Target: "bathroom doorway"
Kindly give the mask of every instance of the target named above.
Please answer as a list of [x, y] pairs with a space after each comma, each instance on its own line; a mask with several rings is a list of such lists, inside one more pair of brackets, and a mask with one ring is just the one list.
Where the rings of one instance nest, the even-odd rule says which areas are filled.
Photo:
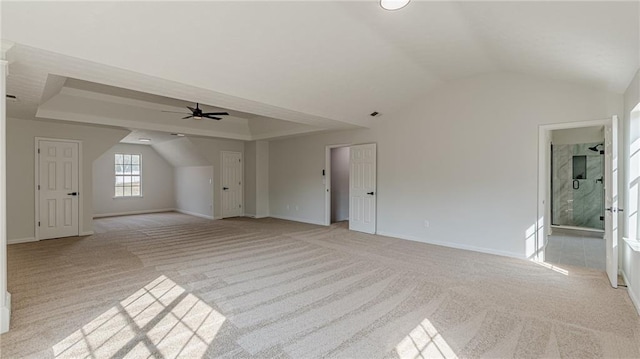
[[606, 249], [604, 237], [605, 209], [604, 174], [604, 126], [592, 126], [579, 128], [550, 130], [551, 147], [550, 186], [551, 233], [548, 237], [545, 254], [546, 261], [551, 263], [587, 267], [604, 271], [606, 267]]

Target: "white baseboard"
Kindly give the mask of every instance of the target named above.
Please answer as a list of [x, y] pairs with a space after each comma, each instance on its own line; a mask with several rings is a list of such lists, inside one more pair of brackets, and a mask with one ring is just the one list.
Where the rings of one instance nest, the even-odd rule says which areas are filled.
[[414, 241], [419, 242], [442, 246], [451, 248], [460, 249], [483, 253], [496, 255], [521, 259], [525, 259], [525, 256], [517, 253], [502, 251], [467, 245], [448, 242], [435, 241], [423, 238], [382, 231], [378, 231], [377, 234], [379, 235]]
[[145, 210], [135, 211], [121, 212], [115, 213], [111, 213], [95, 214], [94, 213], [93, 218], [102, 218], [107, 217], [124, 216], [129, 215], [144, 214], [157, 213], [178, 211], [174, 208], [166, 208], [164, 209]]
[[7, 239], [7, 243], [8, 245], [13, 244], [25, 243], [32, 242], [36, 242], [38, 241], [34, 238], [36, 237], [29, 237], [25, 238], [21, 238]]
[[317, 221], [293, 217], [275, 215], [271, 215], [268, 217], [279, 219], [297, 222], [312, 224], [324, 226], [326, 226], [323, 221]]
[[175, 209], [175, 211], [180, 213], [189, 215], [202, 218], [209, 219], [213, 220], [215, 218], [212, 216], [210, 216], [194, 212], [184, 210], [180, 209]]
[[11, 295], [8, 291], [5, 294], [5, 305], [0, 308], [0, 334], [8, 331], [10, 327], [11, 307]]
[[90, 236], [94, 234], [94, 231], [84, 231], [79, 233], [79, 236]]
[[259, 215], [245, 213], [245, 215], [243, 216], [257, 219], [266, 218], [270, 217], [269, 215], [265, 215], [257, 216]]
[[632, 287], [624, 271], [621, 271], [622, 276], [627, 286], [627, 292], [638, 313], [639, 316], [640, 314], [640, 298], [636, 297], [635, 291]]

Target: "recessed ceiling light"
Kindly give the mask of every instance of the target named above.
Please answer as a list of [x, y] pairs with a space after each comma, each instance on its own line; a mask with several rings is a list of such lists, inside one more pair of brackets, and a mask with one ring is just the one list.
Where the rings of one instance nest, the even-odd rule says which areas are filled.
[[151, 139], [147, 138], [139, 138], [139, 141], [142, 142], [151, 142]]
[[186, 134], [178, 133], [171, 133], [171, 135], [180, 137], [184, 137], [185, 135]]
[[394, 10], [398, 10], [406, 6], [410, 1], [411, 0], [380, 0], [380, 5], [383, 9], [392, 11]]

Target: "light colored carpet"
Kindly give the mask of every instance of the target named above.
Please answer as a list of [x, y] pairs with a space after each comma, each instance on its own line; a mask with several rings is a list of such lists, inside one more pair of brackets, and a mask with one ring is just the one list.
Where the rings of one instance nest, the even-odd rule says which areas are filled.
[[[69, 238], [9, 246], [9, 289], [13, 295], [12, 331], [0, 337], [2, 357], [63, 358], [177, 357], [266, 358], [399, 358], [442, 357], [531, 358], [536, 357], [587, 358], [609, 357], [640, 358], [640, 321], [624, 289], [610, 289], [604, 273], [582, 268], [545, 266], [525, 261], [352, 232], [339, 225], [323, 227], [271, 219], [236, 219], [209, 221], [175, 214], [145, 215], [125, 219], [124, 229], [82, 238]], [[120, 226], [115, 219], [96, 221], [106, 230]], [[144, 226], [159, 219], [163, 215], [163, 226]]]

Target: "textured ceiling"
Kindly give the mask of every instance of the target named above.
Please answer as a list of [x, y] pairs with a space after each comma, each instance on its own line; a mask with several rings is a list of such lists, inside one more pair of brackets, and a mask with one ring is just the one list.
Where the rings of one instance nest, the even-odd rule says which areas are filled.
[[[61, 54], [54, 64], [79, 78], [193, 102], [198, 101], [225, 108], [316, 126], [321, 129], [370, 125], [368, 114], [374, 110], [389, 116], [423, 98], [428, 92], [449, 81], [485, 73], [508, 71], [566, 81], [622, 94], [640, 65], [640, 12], [638, 2], [474, 2], [450, 2], [414, 1], [400, 11], [386, 12], [373, 0], [353, 2], [149, 2], [2, 2], [2, 37], [16, 43]], [[23, 71], [53, 70], [46, 57], [40, 65]], [[9, 83], [9, 89], [18, 91], [23, 84], [18, 80]], [[25, 102], [38, 98], [40, 94], [24, 95]], [[43, 86], [41, 75], [28, 80]]]

